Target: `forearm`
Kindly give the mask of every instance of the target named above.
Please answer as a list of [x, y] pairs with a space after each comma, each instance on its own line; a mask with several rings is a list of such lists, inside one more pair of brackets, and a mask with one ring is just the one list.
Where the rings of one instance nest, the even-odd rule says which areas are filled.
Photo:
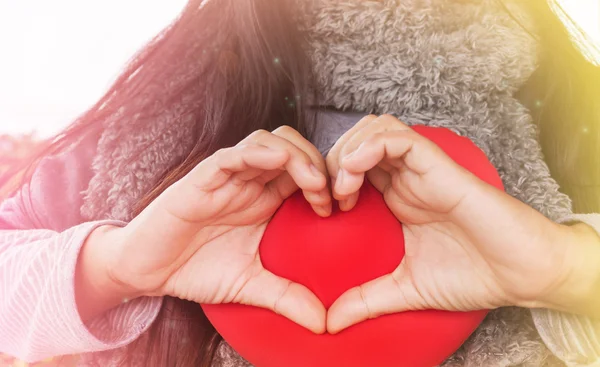
[[596, 366], [600, 360], [600, 289], [599, 274], [600, 270], [598, 249], [600, 244], [596, 231], [584, 224], [576, 224], [562, 227], [566, 229], [568, 245], [573, 250], [571, 255], [565, 257], [573, 259], [571, 269], [563, 285], [554, 292], [549, 299], [544, 301], [540, 308], [532, 309], [533, 320], [541, 337], [552, 352], [569, 366]]
[[81, 319], [85, 322], [139, 296], [134, 292], [116, 281], [109, 272], [108, 262], [115, 254], [114, 248], [119, 246], [121, 227], [106, 225], [97, 228], [88, 236], [83, 245], [77, 263], [75, 277], [75, 293], [77, 306]]
[[[493, 247], [503, 247], [505, 239], [502, 233], [511, 233], [512, 240], [522, 243], [517, 250], [498, 257], [507, 264], [516, 263], [520, 269], [509, 267], [515, 272], [525, 269], [527, 275], [508, 285], [509, 297], [507, 305], [514, 305], [527, 308], [543, 308], [600, 318], [600, 237], [594, 228], [579, 222], [576, 217], [570, 218], [560, 224], [554, 223], [532, 208], [498, 190], [477, 181], [471, 188], [470, 194], [452, 214], [459, 223], [471, 233], [475, 241]], [[481, 221], [471, 219], [489, 215], [489, 208], [494, 208], [492, 215], [495, 220]], [[496, 233], [491, 239], [489, 233]]]
[[566, 248], [563, 281], [543, 298], [539, 300], [537, 307], [551, 309], [600, 319], [600, 237], [594, 229], [582, 223], [561, 226], [562, 236], [557, 236], [557, 241], [563, 241]]
[[[60, 233], [47, 230], [0, 230], [0, 261], [1, 269], [0, 286], [4, 291], [0, 305], [0, 351], [29, 362], [37, 361], [57, 355], [86, 353], [116, 348], [128, 344], [148, 328], [155, 318], [160, 308], [162, 299], [154, 297], [142, 297], [101, 314], [89, 322], [82, 322], [76, 299], [75, 279], [83, 245], [94, 229], [109, 222], [84, 223]], [[89, 318], [100, 309], [88, 313]], [[95, 301], [92, 295], [87, 302]], [[106, 304], [102, 308], [106, 309], [110, 305]]]

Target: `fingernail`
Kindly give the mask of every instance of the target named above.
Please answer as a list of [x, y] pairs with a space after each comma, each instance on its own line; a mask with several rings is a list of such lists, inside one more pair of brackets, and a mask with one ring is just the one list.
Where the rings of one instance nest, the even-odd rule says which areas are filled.
[[349, 196], [347, 199], [343, 200], [340, 204], [340, 209], [343, 211], [349, 211], [355, 207], [357, 199], [357, 195], [356, 194]]
[[329, 190], [327, 187], [322, 190], [318, 192], [318, 196], [321, 198], [328, 199], [330, 202], [331, 195]]
[[321, 205], [315, 206], [313, 207], [315, 211], [319, 216], [324, 217], [328, 217], [331, 213], [331, 204], [327, 204], [329, 205]]
[[323, 206], [325, 217], [327, 217], [331, 215], [332, 213], [332, 204], [331, 202]]

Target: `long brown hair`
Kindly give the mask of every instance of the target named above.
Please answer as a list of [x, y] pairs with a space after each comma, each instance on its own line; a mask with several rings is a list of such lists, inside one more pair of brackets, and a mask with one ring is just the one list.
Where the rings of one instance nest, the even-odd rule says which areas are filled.
[[[226, 0], [202, 2], [198, 0], [191, 0], [177, 21], [149, 46], [157, 53], [125, 72], [126, 78], [140, 78], [139, 85], [144, 86], [162, 70], [161, 94], [170, 100], [188, 100], [181, 113], [181, 118], [192, 117], [196, 122], [196, 143], [187, 158], [167, 172], [166, 176], [139, 202], [135, 210], [136, 215], [167, 188], [186, 174], [198, 163], [218, 149], [235, 144], [252, 132], [259, 129], [272, 130], [282, 125], [290, 125], [307, 136], [311, 134], [314, 120], [305, 107], [305, 102], [315, 98], [310, 63], [305, 54], [306, 39], [294, 21], [293, 0], [266, 1], [262, 0], [248, 1]], [[161, 312], [149, 331], [149, 337], [128, 345], [122, 365], [130, 365], [131, 360], [141, 355], [145, 356], [144, 366], [210, 366], [221, 339], [196, 303], [166, 296]], [[183, 76], [182, 83], [178, 89], [163, 88], [174, 77]], [[120, 108], [125, 97], [120, 97], [112, 109]], [[170, 56], [162, 56], [162, 49], [172, 49]], [[137, 108], [128, 113], [149, 113]]]
[[[187, 157], [169, 170], [160, 182], [138, 205], [136, 213], [144, 208], [165, 189], [187, 173], [193, 166], [218, 149], [235, 144], [256, 129], [270, 130], [286, 123], [307, 135], [311, 134], [312, 122], [305, 102], [314, 97], [314, 85], [306, 50], [306, 37], [294, 21], [296, 0], [190, 0], [178, 19], [154, 39], [134, 58], [102, 99], [47, 145], [34, 160], [63, 151], [83, 136], [101, 131], [103, 122], [117, 114], [124, 124], [135, 115], [137, 121], [151, 121], [159, 112], [176, 104], [181, 107], [179, 118], [192, 118], [196, 123], [196, 144]], [[600, 200], [594, 191], [600, 182], [600, 68], [591, 64], [574, 45], [566, 28], [545, 0], [531, 0], [531, 12], [538, 18], [539, 30], [531, 35], [537, 37], [542, 47], [539, 69], [521, 92], [523, 102], [529, 106], [540, 129], [542, 146], [553, 175], [580, 211], [600, 211]], [[210, 366], [220, 339], [197, 304], [167, 297], [158, 318], [151, 327], [147, 338], [141, 338], [127, 347], [123, 364], [127, 365], [140, 355], [145, 356], [144, 366]]]
[[553, 176], [561, 186], [561, 190], [573, 200], [574, 211], [578, 213], [600, 213], [600, 60], [595, 64], [585, 57], [580, 46], [589, 48], [592, 54], [599, 55], [598, 48], [569, 17], [557, 3], [542, 1], [529, 1], [530, 12], [537, 20], [536, 25], [539, 29], [537, 38], [541, 46], [540, 64], [537, 70], [519, 94], [523, 103], [529, 107], [540, 132], [540, 140], [545, 159]]

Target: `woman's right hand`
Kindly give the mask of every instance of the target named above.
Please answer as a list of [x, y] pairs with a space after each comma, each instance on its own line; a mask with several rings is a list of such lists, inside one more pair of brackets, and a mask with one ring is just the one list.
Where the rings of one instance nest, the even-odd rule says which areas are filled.
[[125, 227], [111, 231], [112, 244], [98, 244], [111, 253], [100, 257], [107, 259], [106, 271], [112, 281], [121, 285], [135, 295], [171, 296], [206, 304], [227, 303], [238, 303], [270, 309], [317, 333], [325, 332], [326, 310], [316, 296], [304, 286], [279, 277], [263, 268], [259, 254], [259, 244], [268, 222], [285, 199], [300, 188], [316, 213], [322, 216], [330, 216], [332, 201], [328, 188], [325, 162], [318, 150], [291, 127], [282, 127], [272, 132], [256, 131], [234, 147], [220, 150], [196, 166], [190, 173], [167, 189]]

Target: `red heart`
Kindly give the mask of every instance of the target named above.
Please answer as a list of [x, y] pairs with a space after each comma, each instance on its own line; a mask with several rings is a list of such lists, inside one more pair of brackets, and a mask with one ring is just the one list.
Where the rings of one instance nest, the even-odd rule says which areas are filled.
[[[393, 314], [366, 321], [349, 328], [336, 335], [316, 335], [277, 314], [263, 309], [235, 304], [202, 305], [208, 318], [228, 343], [242, 356], [257, 367], [429, 367], [437, 365], [457, 350], [482, 321], [488, 311], [465, 312], [415, 311]], [[276, 274], [304, 285], [314, 292], [327, 308], [346, 290], [391, 272], [397, 267], [404, 255], [404, 239], [401, 225], [387, 207], [381, 194], [368, 183], [363, 186], [357, 206], [349, 212], [334, 211], [332, 216], [324, 219], [317, 216], [299, 192], [285, 201], [268, 226], [260, 245], [260, 253], [265, 268]], [[442, 128], [415, 126], [415, 130], [440, 146], [450, 157], [485, 181], [501, 189], [502, 183], [496, 171], [483, 152], [469, 140]]]

